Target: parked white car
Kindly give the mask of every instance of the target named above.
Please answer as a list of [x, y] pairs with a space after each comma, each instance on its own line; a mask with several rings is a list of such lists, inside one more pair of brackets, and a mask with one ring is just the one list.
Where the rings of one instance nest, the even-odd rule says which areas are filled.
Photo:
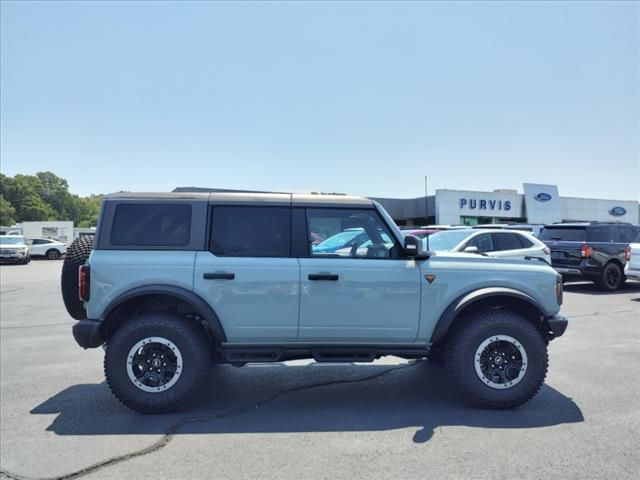
[[630, 279], [636, 280], [640, 280], [640, 234], [638, 234], [633, 243], [626, 247], [625, 251], [626, 263], [624, 271], [625, 276]]
[[31, 256], [44, 256], [51, 260], [56, 260], [66, 253], [66, 245], [65, 243], [50, 239], [38, 238], [26, 240], [28, 245], [29, 245]]
[[427, 249], [436, 252], [461, 252], [486, 255], [499, 258], [524, 259], [528, 257], [534, 257], [542, 259], [548, 263], [551, 261], [549, 248], [529, 232], [515, 230], [493, 229], [468, 229], [464, 230], [453, 230], [438, 232], [431, 235], [425, 240]]

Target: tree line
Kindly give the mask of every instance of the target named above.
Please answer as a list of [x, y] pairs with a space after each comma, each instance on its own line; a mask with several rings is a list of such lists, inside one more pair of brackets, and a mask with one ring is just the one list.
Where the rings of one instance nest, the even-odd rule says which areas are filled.
[[34, 175], [26, 175], [16, 174], [13, 178], [0, 173], [0, 226], [11, 226], [18, 222], [31, 221], [62, 220], [72, 220], [77, 227], [91, 227], [96, 226], [102, 195], [91, 195], [87, 197], [83, 197], [70, 193], [67, 181], [51, 172], [39, 172]]

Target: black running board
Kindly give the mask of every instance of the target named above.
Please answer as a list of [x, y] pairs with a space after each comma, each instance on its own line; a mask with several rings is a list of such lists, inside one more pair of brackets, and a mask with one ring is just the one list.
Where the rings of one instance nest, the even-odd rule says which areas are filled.
[[371, 362], [382, 356], [391, 355], [410, 359], [427, 357], [428, 348], [377, 347], [347, 346], [334, 346], [286, 347], [242, 346], [223, 346], [222, 350], [225, 361], [229, 363], [272, 362], [279, 362], [300, 359], [313, 359], [318, 363], [361, 362]]

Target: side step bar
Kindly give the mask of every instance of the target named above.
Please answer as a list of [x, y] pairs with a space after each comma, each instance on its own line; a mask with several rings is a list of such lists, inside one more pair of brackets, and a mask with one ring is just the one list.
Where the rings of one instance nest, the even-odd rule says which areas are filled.
[[363, 347], [359, 346], [349, 347], [327, 347], [323, 346], [299, 348], [295, 347], [277, 347], [223, 346], [222, 351], [225, 362], [236, 364], [254, 362], [280, 362], [290, 360], [313, 358], [318, 363], [326, 362], [336, 363], [341, 362], [371, 362], [382, 356], [389, 355], [412, 359], [425, 357], [428, 353], [428, 348], [376, 347]]

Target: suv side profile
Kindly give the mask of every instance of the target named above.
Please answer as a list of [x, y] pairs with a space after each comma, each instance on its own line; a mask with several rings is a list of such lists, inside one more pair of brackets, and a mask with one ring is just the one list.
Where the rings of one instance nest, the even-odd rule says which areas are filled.
[[[363, 362], [388, 354], [410, 359], [442, 360], [466, 399], [485, 408], [512, 408], [532, 399], [543, 383], [548, 367], [547, 344], [565, 332], [567, 320], [558, 314], [562, 300], [562, 277], [544, 262], [453, 254], [442, 256], [422, 251], [422, 241], [412, 236], [404, 237], [380, 204], [365, 198], [325, 195], [201, 193], [113, 194], [104, 199], [95, 239], [81, 236], [69, 247], [62, 274], [62, 293], [69, 313], [79, 321], [72, 327], [75, 340], [86, 349], [106, 344], [105, 371], [108, 387], [123, 404], [140, 412], [153, 413], [178, 409], [202, 382], [211, 361], [239, 366], [249, 362], [272, 362], [311, 357], [319, 362]], [[354, 229], [368, 238], [352, 247], [329, 251], [314, 247], [315, 235], [327, 238]]]
[[566, 223], [547, 225], [540, 234], [540, 238], [551, 250], [551, 256], [552, 266], [568, 280], [587, 280], [592, 281], [602, 289], [606, 291], [616, 291], [626, 279], [624, 273], [626, 261], [625, 250], [633, 240], [640, 232], [640, 227], [627, 223], [614, 223], [592, 222], [590, 223]]

